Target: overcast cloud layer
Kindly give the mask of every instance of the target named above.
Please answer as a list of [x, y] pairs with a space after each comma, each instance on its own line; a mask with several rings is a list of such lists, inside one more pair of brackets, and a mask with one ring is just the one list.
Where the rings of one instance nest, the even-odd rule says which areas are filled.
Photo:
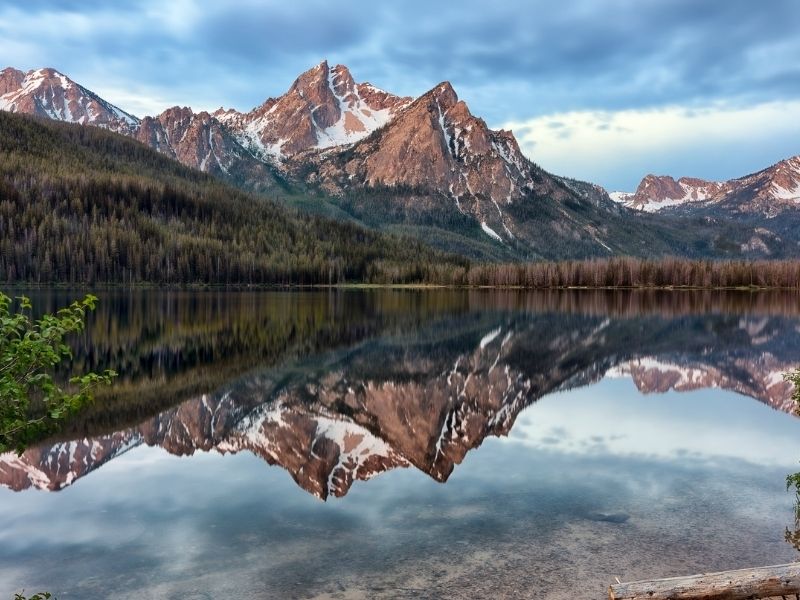
[[209, 110], [224, 105], [246, 110], [284, 92], [299, 73], [325, 59], [349, 65], [355, 77], [402, 95], [420, 95], [442, 80], [450, 80], [471, 109], [495, 128], [512, 124], [529, 156], [544, 167], [561, 174], [590, 179], [610, 188], [632, 189], [646, 171], [724, 179], [758, 169], [800, 151], [796, 124], [800, 117], [800, 3], [795, 0], [674, 0], [533, 2], [529, 0], [507, 0], [498, 6], [475, 0], [441, 3], [426, 1], [334, 3], [318, 0], [296, 2], [240, 0], [213, 4], [199, 0], [79, 1], [11, 0], [0, 5], [0, 62], [23, 69], [52, 66], [136, 115], [155, 114], [176, 103]]

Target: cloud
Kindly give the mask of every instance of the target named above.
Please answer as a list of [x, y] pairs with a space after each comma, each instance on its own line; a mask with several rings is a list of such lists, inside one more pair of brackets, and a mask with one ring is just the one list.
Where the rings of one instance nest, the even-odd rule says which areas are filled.
[[[737, 177], [762, 169], [779, 160], [800, 153], [800, 100], [781, 102], [772, 102], [743, 107], [720, 104], [688, 109], [677, 105], [660, 108], [613, 111], [575, 111], [504, 123], [503, 127], [514, 131], [524, 152], [544, 168], [553, 172], [600, 183], [610, 189], [634, 190], [642, 176], [649, 172], [679, 176], [693, 176], [721, 180]], [[562, 123], [561, 127], [553, 128], [553, 122]]]
[[[7, 64], [25, 69], [51, 65], [135, 114], [156, 113], [175, 104], [210, 110], [222, 105], [246, 110], [286, 90], [297, 75], [324, 59], [349, 65], [356, 77], [400, 94], [418, 96], [443, 80], [450, 80], [472, 111], [492, 124], [529, 121], [549, 114], [554, 122], [560, 114], [625, 114], [630, 111], [691, 110], [722, 104], [743, 110], [776, 102], [800, 101], [800, 37], [796, 35], [800, 4], [794, 0], [771, 0], [756, 7], [750, 0], [644, 0], [634, 3], [624, 0], [578, 0], [557, 4], [543, 0], [513, 0], [490, 6], [478, 0], [448, 3], [413, 0], [401, 3], [350, 2], [346, 4], [312, 0], [292, 4], [281, 1], [232, 0], [221, 4], [194, 0], [122, 0], [112, 3], [95, 0], [10, 0], [0, 5], [0, 55]], [[574, 130], [554, 126], [563, 145], [576, 139]], [[612, 123], [596, 122], [596, 131], [616, 132]], [[777, 156], [778, 146], [768, 148], [770, 157]], [[602, 182], [621, 178], [603, 175]], [[580, 175], [568, 167], [560, 172]]]
[[71, 72], [120, 72], [162, 87], [161, 96], [186, 95], [186, 103], [204, 100], [212, 88], [219, 93], [218, 103], [251, 106], [286, 89], [297, 74], [325, 57], [352, 65], [358, 77], [373, 80], [404, 94], [419, 95], [443, 79], [450, 79], [478, 113], [493, 121], [534, 116], [560, 110], [617, 109], [738, 99], [747, 102], [793, 98], [800, 94], [800, 64], [791, 58], [800, 54], [800, 39], [795, 33], [800, 7], [794, 0], [774, 0], [756, 10], [748, 0], [648, 0], [640, 2], [579, 0], [566, 4], [513, 0], [491, 7], [475, 0], [455, 4], [413, 0], [401, 4], [356, 2], [344, 5], [315, 0], [294, 4], [275, 1], [234, 0], [220, 5], [195, 0], [118, 2], [6, 2], [0, 10], [0, 49], [8, 62], [28, 67], [59, 63]]

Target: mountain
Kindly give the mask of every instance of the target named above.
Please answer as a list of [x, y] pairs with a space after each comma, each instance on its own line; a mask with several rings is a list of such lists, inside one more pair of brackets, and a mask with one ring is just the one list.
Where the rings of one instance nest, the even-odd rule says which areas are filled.
[[346, 195], [356, 182], [367, 188], [408, 188], [422, 190], [438, 203], [446, 202], [461, 214], [473, 216], [485, 234], [498, 241], [511, 241], [523, 233], [521, 226], [500, 208], [515, 202], [524, 201], [530, 193], [547, 194], [556, 202], [570, 198], [574, 193], [556, 179], [547, 176], [523, 156], [511, 131], [491, 131], [484, 121], [473, 116], [464, 102], [459, 100], [451, 84], [444, 82], [405, 107], [390, 123], [364, 141], [346, 150], [331, 154], [304, 155], [305, 159], [315, 163], [319, 171], [310, 179], [330, 193], [339, 196]]
[[324, 61], [318, 65], [299, 76], [283, 96], [269, 99], [248, 113], [221, 108], [212, 114], [230, 129], [243, 145], [266, 160], [282, 161], [308, 149], [321, 149], [349, 145], [364, 138], [393, 119], [395, 115], [411, 102], [411, 98], [395, 96], [367, 83], [356, 83], [347, 67], [339, 64], [332, 68]]
[[[460, 99], [449, 82], [443, 82], [416, 99], [398, 96], [367, 83], [357, 83], [346, 66], [322, 62], [299, 76], [282, 96], [270, 98], [249, 112], [221, 108], [211, 113], [180, 106], [140, 119], [128, 114], [51, 68], [23, 73], [10, 67], [0, 73], [0, 109], [108, 129], [132, 137], [187, 166], [204, 171], [246, 190], [264, 193], [292, 208], [417, 238], [434, 247], [474, 259], [498, 261], [581, 258], [612, 255], [747, 258], [797, 256], [800, 251], [800, 211], [795, 210], [798, 185], [796, 158], [741, 180], [719, 183], [686, 178], [647, 176], [635, 194], [615, 192], [612, 199], [600, 186], [550, 174], [523, 155], [512, 131], [493, 130]], [[675, 213], [661, 209], [668, 207], [716, 207], [714, 213]], [[759, 219], [773, 217], [778, 209], [790, 215], [784, 223], [764, 224]], [[735, 223], [724, 220], [728, 211], [752, 215]]]
[[106, 101], [54, 69], [46, 68], [24, 72], [11, 68], [0, 71], [0, 110], [30, 114], [65, 122], [94, 125], [127, 135], [134, 135], [139, 125], [139, 119]]
[[[212, 114], [253, 154], [276, 166], [289, 180], [316, 191], [342, 211], [368, 226], [414, 235], [435, 246], [476, 258], [503, 258], [608, 255], [621, 246], [628, 252], [641, 253], [643, 247], [658, 248], [659, 243], [615, 231], [620, 213], [600, 187], [551, 176], [524, 157], [511, 131], [491, 131], [483, 120], [474, 116], [447, 81], [415, 100], [385, 92], [368, 83], [357, 83], [345, 65], [330, 66], [325, 60], [299, 76], [284, 95], [270, 99], [248, 113], [221, 109]], [[667, 254], [669, 245], [664, 243], [659, 250]]]
[[[600, 187], [550, 175], [523, 156], [511, 132], [490, 130], [483, 120], [474, 116], [446, 82], [415, 100], [397, 96], [365, 83], [356, 83], [346, 66], [323, 62], [299, 76], [286, 93], [246, 113], [222, 109], [210, 114], [176, 106], [157, 116], [137, 119], [111, 105], [51, 68], [23, 74], [7, 68], [2, 79], [3, 109], [66, 121], [99, 126], [131, 136], [185, 165], [216, 175], [247, 189], [282, 195], [290, 205], [396, 233], [412, 235], [436, 247], [481, 259], [558, 258], [614, 254], [669, 254], [676, 242], [671, 231], [643, 232], [641, 226], [630, 227], [621, 211]], [[76, 106], [93, 103], [103, 107], [80, 112]], [[59, 101], [79, 93], [83, 100], [65, 103]]]
[[723, 238], [715, 243], [718, 250], [726, 249], [732, 255], [772, 257], [796, 256], [800, 245], [800, 156], [794, 156], [753, 174], [723, 182], [713, 182], [684, 177], [676, 181], [672, 177], [648, 175], [641, 182], [635, 194], [613, 193], [613, 199], [629, 208], [688, 223], [690, 228], [702, 223], [718, 234], [725, 232]]
[[135, 138], [185, 165], [243, 185], [255, 191], [273, 191], [281, 186], [280, 178], [269, 165], [251, 155], [217, 120], [205, 112], [196, 114], [187, 108], [173, 107], [154, 117], [138, 118], [113, 105], [53, 68], [36, 69], [25, 73], [12, 68], [5, 68], [0, 74], [0, 110], [38, 116], [64, 122], [96, 126]]
[[[396, 98], [391, 101], [398, 104], [392, 119], [353, 144], [329, 147], [320, 141], [303, 151], [281, 156], [282, 168], [290, 180], [299, 181], [329, 197], [331, 203], [368, 226], [413, 235], [434, 246], [472, 258], [501, 260], [601, 256], [616, 254], [670, 254], [675, 246], [683, 246], [684, 231], [657, 223], [634, 223], [611, 201], [601, 187], [547, 173], [523, 155], [511, 131], [492, 131], [482, 119], [474, 116], [447, 81], [412, 101]], [[300, 77], [292, 87], [307, 97], [327, 80], [329, 86], [337, 82], [336, 73], [347, 73], [342, 65], [331, 69], [324, 62]], [[302, 91], [312, 82], [311, 91]]]
[[800, 156], [794, 156], [753, 174], [723, 182], [716, 182], [686, 177], [676, 180], [669, 176], [648, 175], [643, 178], [635, 193], [613, 192], [610, 197], [629, 208], [649, 212], [660, 211], [667, 208], [680, 207], [686, 210], [716, 208], [740, 214], [757, 214], [772, 218], [787, 209], [796, 210], [800, 205]]
[[668, 207], [681, 205], [694, 202], [700, 202], [710, 199], [722, 191], [724, 184], [693, 178], [683, 177], [676, 181], [670, 176], [650, 175], [644, 176], [635, 193], [613, 192], [610, 195], [612, 199], [623, 204], [628, 208], [648, 212], [655, 212]]
[[390, 271], [402, 282], [417, 280], [438, 269], [464, 269], [464, 260], [438, 253], [418, 242], [370, 231], [359, 226], [295, 214], [259, 195], [245, 192], [183, 165], [129, 138], [99, 128], [60, 123], [0, 112], [0, 248], [0, 279], [7, 282], [69, 282], [87, 284], [114, 282], [188, 283], [195, 282], [230, 284], [377, 281]]

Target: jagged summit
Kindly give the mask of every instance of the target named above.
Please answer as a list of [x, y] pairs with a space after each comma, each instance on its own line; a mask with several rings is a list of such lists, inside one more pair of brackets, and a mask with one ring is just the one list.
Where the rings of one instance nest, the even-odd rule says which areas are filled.
[[310, 149], [323, 149], [351, 144], [365, 137], [391, 120], [397, 112], [410, 103], [411, 99], [393, 95], [367, 83], [356, 83], [347, 67], [339, 64], [331, 69], [326, 60], [298, 76], [284, 96], [269, 99], [248, 113], [239, 113], [233, 110], [219, 111], [214, 115], [228, 126], [240, 142], [254, 153], [268, 160], [282, 161]]

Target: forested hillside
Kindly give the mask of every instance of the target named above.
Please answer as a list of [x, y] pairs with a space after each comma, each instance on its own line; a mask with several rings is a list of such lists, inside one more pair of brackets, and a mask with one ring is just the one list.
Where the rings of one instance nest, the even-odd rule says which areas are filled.
[[467, 261], [435, 252], [419, 242], [382, 234], [353, 225], [289, 211], [259, 196], [239, 191], [205, 174], [189, 169], [126, 137], [93, 127], [63, 124], [0, 112], [0, 282], [63, 282], [88, 284], [111, 282], [254, 284], [304, 284], [355, 281], [386, 283], [459, 278]]

